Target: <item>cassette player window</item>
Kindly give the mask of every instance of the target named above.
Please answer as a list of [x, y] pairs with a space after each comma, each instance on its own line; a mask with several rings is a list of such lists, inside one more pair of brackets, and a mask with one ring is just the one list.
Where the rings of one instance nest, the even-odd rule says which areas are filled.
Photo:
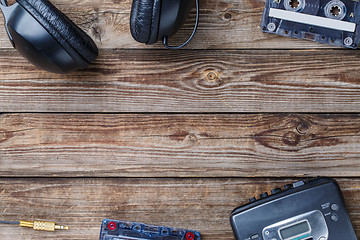
[[306, 234], [310, 232], [310, 227], [307, 221], [304, 221], [297, 224], [284, 228], [279, 231], [282, 239], [287, 239], [298, 236], [304, 234]]

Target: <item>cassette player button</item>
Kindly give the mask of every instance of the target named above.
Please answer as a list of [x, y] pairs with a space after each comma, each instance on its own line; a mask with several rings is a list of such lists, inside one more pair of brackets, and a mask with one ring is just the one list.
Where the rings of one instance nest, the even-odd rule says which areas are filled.
[[251, 202], [255, 202], [257, 200], [255, 199], [257, 198], [253, 197], [248, 200]]
[[338, 222], [338, 215], [336, 214], [332, 214], [331, 216], [331, 220], [336, 222], [337, 220]]
[[303, 181], [299, 181], [294, 183], [293, 184], [294, 189], [295, 188], [305, 185], [305, 182]]
[[280, 192], [281, 192], [281, 188], [275, 188], [271, 190], [271, 194], [276, 194]]
[[288, 184], [284, 186], [285, 191], [286, 190], [291, 189], [293, 185], [292, 184]]
[[339, 210], [339, 206], [336, 204], [332, 204], [331, 206], [331, 210], [335, 211]]
[[265, 192], [261, 194], [260, 197], [262, 199], [268, 197], [268, 193], [266, 192]]
[[252, 235], [250, 239], [252, 240], [256, 240], [260, 238], [260, 235], [259, 234], [256, 234]]

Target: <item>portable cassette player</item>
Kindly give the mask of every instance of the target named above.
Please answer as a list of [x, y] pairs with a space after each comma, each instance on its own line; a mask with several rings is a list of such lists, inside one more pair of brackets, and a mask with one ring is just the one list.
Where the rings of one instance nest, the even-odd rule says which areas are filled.
[[259, 199], [254, 198], [250, 199], [250, 203], [235, 209], [231, 214], [230, 220], [235, 236], [237, 240], [357, 240], [355, 233], [343, 201], [343, 197], [339, 187], [336, 181], [330, 178], [317, 178], [307, 182], [301, 181], [291, 184], [285, 185], [284, 190], [280, 188], [276, 188], [272, 190], [270, 195], [266, 193], [261, 194]]

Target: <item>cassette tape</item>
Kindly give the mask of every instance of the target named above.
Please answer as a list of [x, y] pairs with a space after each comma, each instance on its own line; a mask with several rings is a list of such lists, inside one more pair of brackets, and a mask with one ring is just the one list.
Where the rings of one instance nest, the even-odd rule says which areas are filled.
[[350, 48], [354, 49], [358, 48], [360, 37], [359, 31], [360, 11], [359, 0], [272, 0], [266, 0], [266, 3], [261, 23], [261, 28], [263, 32], [278, 34], [278, 35], [319, 42], [337, 46]]
[[148, 224], [134, 222], [122, 221], [108, 219], [104, 219], [102, 223], [101, 229], [100, 236], [99, 240], [200, 240], [200, 233], [196, 231], [174, 228], [163, 226], [148, 225]]

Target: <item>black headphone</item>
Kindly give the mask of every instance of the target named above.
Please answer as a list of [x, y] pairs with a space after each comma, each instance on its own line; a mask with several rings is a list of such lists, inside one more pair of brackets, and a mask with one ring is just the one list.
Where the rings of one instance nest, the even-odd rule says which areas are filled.
[[10, 39], [14, 47], [26, 58], [32, 63], [38, 67], [51, 72], [60, 73], [67, 73], [75, 70], [82, 69], [94, 62], [98, 54], [98, 50], [93, 40], [52, 4], [47, 0], [16, 0], [15, 4], [8, 6], [7, 0], [1, 0], [1, 9], [5, 18], [5, 26]]
[[196, 0], [196, 23], [192, 34], [188, 40], [180, 46], [174, 47], [170, 47], [167, 42], [168, 37], [172, 36], [184, 23], [190, 12], [194, 0], [133, 0], [130, 21], [130, 27], [133, 38], [141, 43], [152, 44], [160, 40], [162, 40], [165, 46], [170, 49], [178, 49], [183, 47], [188, 43], [189, 43], [194, 36], [198, 26], [199, 18], [199, 2]]
[[[5, 26], [9, 37], [14, 47], [30, 62], [38, 67], [51, 72], [60, 73], [68, 73], [79, 69], [83, 69], [95, 61], [98, 54], [98, 49], [92, 39], [66, 16], [47, 0], [16, 0], [15, 4], [8, 6], [7, 0], [0, 0], [0, 7], [5, 18]], [[192, 0], [133, 0], [131, 16], [131, 32], [136, 40], [149, 44], [155, 43], [159, 39], [163, 39], [164, 45], [171, 49], [167, 44], [167, 37], [175, 33], [182, 25], [190, 11]], [[196, 0], [197, 10], [196, 25], [193, 33], [190, 39], [185, 43], [177, 48], [183, 47], [189, 42], [195, 33], [198, 23], [199, 13], [198, 0]]]

